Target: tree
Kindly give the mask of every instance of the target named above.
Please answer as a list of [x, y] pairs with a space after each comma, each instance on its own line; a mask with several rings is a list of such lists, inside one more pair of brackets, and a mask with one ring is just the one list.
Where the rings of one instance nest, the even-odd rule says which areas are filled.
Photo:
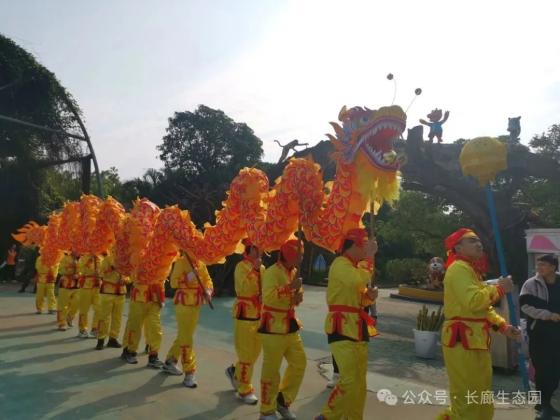
[[543, 133], [539, 136], [534, 136], [530, 141], [529, 145], [539, 154], [547, 156], [556, 160], [560, 162], [560, 124], [555, 124], [550, 127], [546, 133]]
[[45, 202], [44, 190], [50, 185], [46, 183], [50, 175], [45, 169], [45, 163], [75, 158], [83, 156], [80, 141], [63, 135], [59, 131], [72, 131], [78, 128], [78, 124], [69, 105], [79, 112], [79, 108], [71, 96], [58, 81], [54, 74], [37, 62], [34, 57], [7, 38], [0, 34], [0, 115], [14, 118], [53, 129], [53, 132], [41, 131], [2, 120], [0, 122], [0, 194], [2, 198], [0, 205], [0, 248], [5, 247], [10, 233], [30, 219], [39, 218], [39, 222], [45, 222], [45, 210], [53, 205]]
[[166, 170], [178, 173], [190, 181], [205, 179], [211, 183], [229, 183], [241, 168], [255, 165], [260, 159], [263, 153], [262, 142], [245, 123], [236, 123], [222, 111], [200, 105], [196, 111], [176, 112], [169, 122], [162, 144], [158, 147], [161, 159], [164, 163]]

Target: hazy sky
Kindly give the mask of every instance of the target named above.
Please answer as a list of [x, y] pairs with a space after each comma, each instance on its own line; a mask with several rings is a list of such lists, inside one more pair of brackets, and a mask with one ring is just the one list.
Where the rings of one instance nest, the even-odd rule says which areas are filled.
[[393, 85], [384, 78], [392, 71], [398, 82], [397, 104], [407, 107], [417, 86], [424, 90], [408, 113], [409, 128], [436, 106], [452, 112], [444, 128], [444, 140], [506, 134], [507, 117], [522, 115], [522, 142], [560, 122], [560, 2], [554, 1], [338, 1], [224, 0], [176, 1], [104, 0], [90, 1], [60, 0], [0, 0], [0, 32], [34, 54], [75, 97], [83, 111], [102, 169], [115, 165], [124, 179], [140, 175], [149, 167], [161, 167], [156, 148], [165, 132], [168, 118], [176, 111], [194, 110], [199, 103], [221, 109], [236, 121], [246, 122], [264, 142], [265, 160], [275, 161], [281, 153], [273, 138], [285, 142], [296, 138], [313, 144], [324, 138], [342, 105], [363, 105], [374, 108], [392, 103]]

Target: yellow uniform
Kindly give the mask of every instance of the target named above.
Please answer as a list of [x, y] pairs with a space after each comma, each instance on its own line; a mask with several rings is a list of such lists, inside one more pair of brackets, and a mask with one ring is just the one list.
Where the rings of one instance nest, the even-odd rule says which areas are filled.
[[[288, 270], [280, 261], [265, 270], [262, 281], [262, 292], [263, 304], [259, 331], [261, 335], [263, 354], [263, 363], [261, 375], [261, 405], [260, 410], [262, 414], [272, 413], [276, 410], [278, 402], [287, 407], [295, 400], [303, 378], [306, 366], [306, 356], [301, 338], [298, 332], [302, 325], [295, 316], [296, 292], [289, 286], [295, 278], [295, 270]], [[282, 379], [279, 372], [283, 358], [289, 363]]]
[[48, 267], [43, 264], [41, 255], [36, 259], [35, 267], [37, 272], [36, 283], [37, 281], [36, 302], [36, 308], [39, 314], [43, 309], [45, 296], [47, 299], [49, 313], [53, 313], [56, 311], [57, 303], [54, 291], [58, 269], [58, 264], [52, 267]]
[[78, 284], [76, 260], [72, 255], [66, 254], [62, 259], [59, 265], [59, 271], [60, 277], [58, 297], [57, 320], [59, 328], [64, 329], [67, 325], [68, 320], [72, 321], [75, 315], [78, 311], [79, 302], [78, 293]]
[[196, 369], [196, 357], [193, 347], [193, 336], [198, 320], [201, 306], [204, 302], [204, 292], [213, 290], [213, 284], [207, 269], [205, 265], [201, 262], [195, 263], [197, 272], [205, 290], [202, 290], [195, 275], [192, 267], [186, 257], [181, 257], [175, 263], [170, 279], [171, 287], [176, 289], [174, 300], [177, 323], [177, 336], [167, 355], [166, 360], [177, 362], [180, 357], [184, 373], [188, 374], [193, 373]]
[[482, 393], [488, 395], [492, 390], [492, 369], [490, 349], [490, 327], [495, 327], [502, 331], [507, 327], [506, 321], [495, 312], [491, 305], [503, 295], [501, 288], [483, 283], [481, 278], [468, 262], [456, 259], [449, 267], [444, 277], [444, 312], [446, 320], [443, 325], [442, 334], [443, 355], [449, 380], [451, 406], [438, 418], [448, 420], [488, 420], [493, 418], [493, 406], [492, 402], [482, 403]]
[[142, 328], [144, 328], [146, 336], [146, 341], [150, 346], [150, 355], [157, 355], [160, 347], [163, 333], [162, 333], [160, 316], [162, 304], [164, 304], [165, 298], [162, 286], [157, 284], [149, 285], [134, 280], [130, 298], [128, 317], [123, 344], [128, 353], [136, 354], [142, 334]]
[[93, 306], [94, 313], [92, 327], [92, 331], [97, 331], [98, 327], [99, 313], [99, 288], [100, 286], [99, 271], [100, 260], [98, 256], [88, 254], [80, 257], [78, 263], [79, 285], [79, 328], [81, 332], [87, 331], [88, 325], [88, 314], [91, 307]]
[[258, 330], [261, 312], [261, 280], [264, 275], [265, 268], [261, 265], [259, 270], [255, 269], [252, 262], [247, 258], [237, 264], [234, 275], [236, 298], [233, 308], [233, 316], [235, 320], [234, 335], [234, 342], [238, 360], [235, 366], [235, 378], [239, 395], [244, 396], [254, 392], [253, 386], [251, 382], [254, 364], [260, 354], [262, 346]]
[[339, 368], [340, 378], [331, 392], [327, 402], [322, 411], [324, 419], [342, 419], [355, 420], [362, 419], [365, 405], [367, 388], [366, 383], [368, 344], [369, 338], [377, 335], [373, 319], [364, 311], [364, 307], [374, 303], [367, 295], [367, 286], [371, 278], [373, 270], [373, 265], [362, 262], [356, 264], [345, 256], [339, 256], [332, 262], [328, 276], [327, 300], [329, 311], [325, 321], [325, 331], [328, 336], [329, 346]]
[[114, 259], [112, 255], [104, 257], [100, 265], [100, 276], [102, 280], [102, 284], [100, 290], [100, 306], [99, 325], [98, 340], [104, 340], [108, 334], [110, 338], [116, 339], [119, 335], [120, 331], [123, 310], [127, 292], [125, 279], [116, 271], [114, 264]]

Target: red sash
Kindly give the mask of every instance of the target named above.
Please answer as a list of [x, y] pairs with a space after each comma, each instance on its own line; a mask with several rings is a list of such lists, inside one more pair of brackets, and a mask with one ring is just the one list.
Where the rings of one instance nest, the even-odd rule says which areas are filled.
[[346, 318], [342, 313], [355, 313], [359, 315], [359, 318], [357, 322], [359, 340], [363, 340], [362, 323], [365, 322], [368, 327], [375, 327], [376, 323], [375, 319], [370, 316], [364, 309], [351, 306], [343, 305], [329, 305], [329, 310], [332, 314], [332, 329], [333, 333], [337, 333], [342, 334], [342, 323]]

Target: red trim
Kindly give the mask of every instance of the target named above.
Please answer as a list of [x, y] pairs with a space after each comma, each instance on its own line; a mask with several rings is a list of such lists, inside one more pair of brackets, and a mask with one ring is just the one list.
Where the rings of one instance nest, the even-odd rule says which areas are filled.
[[362, 323], [365, 322], [368, 327], [375, 327], [376, 323], [375, 319], [371, 317], [368, 313], [361, 308], [351, 306], [343, 305], [329, 305], [329, 310], [332, 314], [332, 322], [333, 333], [337, 332], [342, 335], [342, 322], [345, 318], [343, 313], [355, 313], [359, 315], [359, 318], [357, 322], [358, 330], [358, 336], [361, 341], [363, 338], [362, 327]]
[[286, 309], [277, 308], [265, 305], [263, 305], [262, 312], [263, 310], [262, 317], [261, 326], [263, 326], [267, 332], [271, 332], [271, 327], [270, 323], [274, 318], [270, 312], [277, 312], [286, 314], [285, 321], [286, 327], [286, 331], [289, 331], [290, 327], [290, 320], [295, 318], [295, 313], [294, 308]]

